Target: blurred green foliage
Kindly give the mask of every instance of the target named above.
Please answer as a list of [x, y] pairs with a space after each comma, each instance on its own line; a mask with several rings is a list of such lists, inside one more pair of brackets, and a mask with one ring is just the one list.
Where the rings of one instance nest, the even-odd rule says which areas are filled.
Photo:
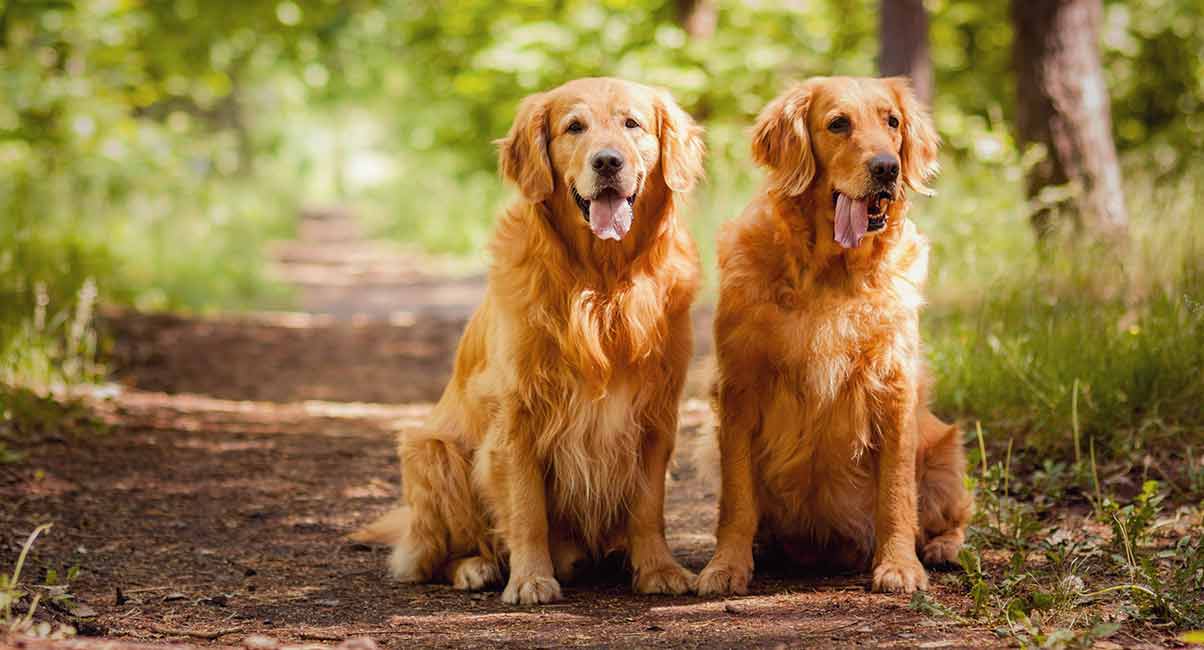
[[[202, 308], [279, 303], [284, 294], [261, 279], [260, 246], [267, 237], [287, 235], [296, 203], [277, 179], [250, 171], [253, 156], [271, 152], [276, 132], [256, 132], [238, 122], [233, 65], [217, 53], [238, 51], [227, 42], [246, 41], [246, 34], [214, 16], [207, 32], [182, 30], [166, 10], [183, 3], [87, 2], [22, 2], [0, 2], [0, 307], [0, 384], [20, 380], [42, 385], [94, 377], [97, 345], [90, 321], [98, 300], [158, 308]], [[264, 72], [277, 70], [276, 60], [267, 60]]]
[[[821, 74], [874, 74], [877, 48], [877, 0], [720, 3], [718, 29], [712, 38], [691, 39], [677, 23], [674, 2], [629, 0], [541, 2], [408, 1], [365, 4], [350, 16], [328, 55], [342, 81], [331, 92], [353, 91], [390, 103], [399, 148], [412, 151], [452, 148], [479, 169], [493, 169], [490, 141], [504, 133], [520, 97], [580, 76], [616, 75], [670, 88], [682, 104], [703, 121], [743, 124], [790, 81]], [[1183, 154], [1204, 144], [1204, 28], [1198, 4], [1190, 0], [1149, 0], [1137, 3], [1107, 1], [1101, 43], [1109, 78], [1120, 146], [1127, 149], [1153, 140], [1172, 144]], [[974, 137], [1013, 112], [1014, 86], [1010, 71], [1011, 33], [1006, 2], [930, 0], [931, 34], [942, 134], [962, 153], [974, 153]]]
[[[493, 140], [505, 133], [520, 98], [579, 76], [614, 75], [668, 87], [691, 113], [708, 126], [709, 168], [745, 174], [748, 125], [762, 106], [792, 81], [821, 74], [874, 75], [877, 50], [877, 0], [720, 3], [718, 28], [711, 38], [693, 39], [678, 25], [674, 2], [630, 0], [539, 2], [406, 1], [359, 4], [316, 61], [331, 79], [320, 91], [338, 111], [339, 99], [354, 96], [381, 129], [371, 145], [392, 159], [392, 176], [364, 202], [380, 229], [462, 253], [479, 251], [497, 201]], [[1204, 137], [1204, 19], [1192, 0], [1106, 1], [1100, 46], [1112, 92], [1114, 121], [1121, 153], [1139, 155], [1156, 174], [1181, 175]], [[1011, 127], [1015, 101], [1011, 61], [1011, 31], [1006, 1], [929, 0], [936, 88], [935, 114], [949, 157], [987, 162], [1000, 170], [1033, 162], [1016, 148]], [[462, 187], [450, 220], [431, 220], [427, 204], [411, 199], [450, 182]]]

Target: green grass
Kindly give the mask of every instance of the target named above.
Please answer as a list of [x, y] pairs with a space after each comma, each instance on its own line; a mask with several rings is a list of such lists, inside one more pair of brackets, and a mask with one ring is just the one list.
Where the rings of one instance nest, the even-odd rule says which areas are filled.
[[1193, 172], [1176, 180], [1157, 179], [1132, 168], [1128, 176], [1129, 204], [1133, 221], [1133, 241], [1129, 251], [1119, 254], [1071, 241], [1057, 243], [1039, 252], [1025, 226], [1025, 206], [1014, 201], [1011, 208], [984, 198], [993, 209], [982, 211], [960, 207], [961, 197], [985, 194], [987, 189], [957, 175], [943, 186], [943, 195], [931, 202], [930, 221], [922, 224], [934, 241], [931, 299], [925, 326], [931, 364], [938, 379], [937, 404], [943, 413], [984, 422], [991, 431], [1005, 431], [1039, 447], [1068, 454], [1073, 448], [1072, 415], [1077, 409], [1080, 453], [1090, 438], [1106, 452], [1135, 453], [1152, 445], [1204, 441], [1204, 377], [1204, 308], [1204, 276], [1198, 262], [1204, 249], [1204, 226], [1194, 212], [1201, 188]]
[[74, 603], [70, 591], [71, 581], [75, 579], [79, 571], [78, 567], [69, 568], [61, 580], [56, 570], [51, 569], [47, 571], [44, 585], [29, 585], [27, 581], [22, 581], [22, 572], [31, 548], [39, 536], [52, 528], [52, 524], [43, 524], [28, 535], [10, 572], [6, 568], [0, 575], [0, 631], [9, 634], [54, 640], [68, 639], [76, 635], [76, 629], [69, 625], [55, 624], [35, 618], [39, 611], [39, 605], [49, 603], [61, 609], [72, 610]]

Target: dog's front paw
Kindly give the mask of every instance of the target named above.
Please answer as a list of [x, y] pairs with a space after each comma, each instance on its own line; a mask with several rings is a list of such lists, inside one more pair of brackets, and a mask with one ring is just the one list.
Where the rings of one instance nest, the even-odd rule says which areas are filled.
[[656, 594], [679, 595], [691, 592], [696, 588], [698, 578], [695, 574], [674, 562], [652, 567], [648, 569], [636, 569], [633, 587], [635, 592], [643, 594]]
[[697, 593], [703, 596], [741, 595], [747, 594], [752, 571], [750, 567], [740, 566], [730, 563], [716, 560], [712, 560], [699, 575]]
[[516, 576], [512, 575], [502, 595], [503, 602], [510, 604], [532, 605], [555, 602], [561, 598], [561, 591], [559, 583], [553, 577], [539, 576]]
[[876, 592], [899, 593], [911, 593], [917, 590], [928, 590], [928, 580], [924, 568], [915, 557], [901, 559], [886, 559], [878, 563], [873, 569], [872, 589]]

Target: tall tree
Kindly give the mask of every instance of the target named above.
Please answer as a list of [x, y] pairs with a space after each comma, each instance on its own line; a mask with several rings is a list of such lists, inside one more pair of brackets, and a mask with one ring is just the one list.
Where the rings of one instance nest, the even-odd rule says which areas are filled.
[[[1075, 190], [1076, 226], [1100, 238], [1123, 240], [1128, 236], [1128, 219], [1123, 197], [1120, 172], [1113, 138], [1109, 98], [1098, 51], [1101, 0], [1011, 0], [1011, 12], [1015, 34], [1013, 52], [1017, 80], [1018, 102], [1017, 127], [1021, 144], [1039, 143], [1045, 146], [1048, 155], [1030, 171], [1027, 190], [1030, 197], [1037, 197], [1045, 187], [1070, 183]], [[1044, 207], [1032, 216], [1034, 227], [1042, 237], [1053, 229], [1052, 210]]]
[[933, 75], [929, 42], [929, 19], [923, 0], [880, 0], [879, 44], [879, 71], [884, 76], [905, 76], [910, 77], [914, 91], [925, 104], [931, 105], [933, 90]]
[[677, 0], [677, 8], [678, 18], [682, 27], [692, 39], [706, 39], [713, 35], [717, 26], [718, 8], [715, 0]]

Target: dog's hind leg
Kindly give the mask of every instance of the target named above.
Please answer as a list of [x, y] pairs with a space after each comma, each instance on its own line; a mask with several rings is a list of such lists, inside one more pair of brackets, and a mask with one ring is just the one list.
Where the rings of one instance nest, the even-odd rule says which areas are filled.
[[550, 532], [550, 550], [556, 579], [563, 584], [571, 582], [578, 573], [588, 562], [588, 555], [582, 544], [565, 531], [566, 525], [562, 523]]
[[[399, 439], [403, 493], [401, 506], [352, 536], [359, 541], [391, 544], [394, 548], [389, 561], [390, 573], [402, 582], [426, 582], [435, 577], [441, 568], [448, 568], [450, 560], [470, 554], [480, 546], [485, 529], [483, 514], [472, 489], [470, 459], [455, 442], [415, 431], [416, 435], [402, 434]], [[468, 586], [489, 576], [485, 567], [470, 562], [461, 568], [462, 582]], [[445, 571], [454, 584], [457, 579]]]
[[433, 566], [438, 563], [441, 551], [435, 543], [430, 543], [414, 530], [415, 511], [409, 505], [401, 505], [387, 513], [379, 519], [349, 536], [352, 540], [364, 543], [386, 544], [394, 547], [388, 562], [391, 576], [403, 582], [424, 582], [430, 580], [433, 570]]
[[455, 589], [471, 591], [479, 591], [500, 582], [501, 574], [497, 561], [485, 555], [474, 555], [455, 559], [448, 563], [445, 568], [445, 577]]
[[965, 486], [965, 456], [959, 429], [941, 421], [925, 408], [921, 408], [917, 416], [920, 435], [919, 457], [917, 464], [917, 481], [919, 496], [920, 556], [927, 565], [956, 564], [958, 553], [965, 540], [965, 529], [972, 514], [972, 499]]
[[502, 581], [501, 564], [492, 540], [486, 535], [479, 540], [479, 546], [476, 554], [463, 555], [458, 551], [453, 552], [453, 559], [446, 563], [443, 570], [444, 578], [456, 589], [468, 591], [479, 591], [496, 585]]

